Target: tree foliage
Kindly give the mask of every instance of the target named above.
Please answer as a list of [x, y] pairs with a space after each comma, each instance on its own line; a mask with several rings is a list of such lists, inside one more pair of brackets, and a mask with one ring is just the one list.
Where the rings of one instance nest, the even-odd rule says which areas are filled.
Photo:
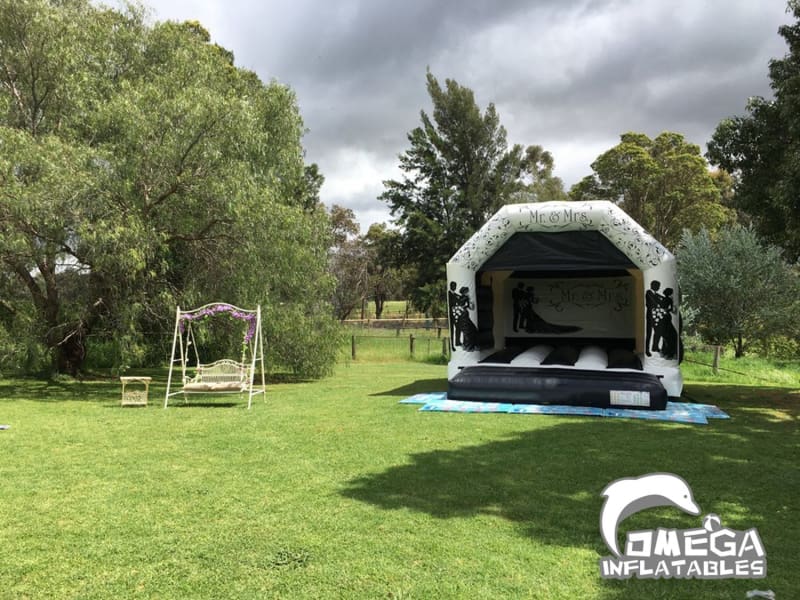
[[407, 297], [406, 292], [411, 275], [407, 267], [402, 266], [403, 260], [402, 235], [396, 229], [391, 229], [384, 223], [372, 224], [361, 240], [365, 247], [368, 257], [368, 268], [370, 292], [375, 306], [375, 317], [379, 320], [382, 316], [385, 302], [390, 299], [399, 299]]
[[400, 155], [400, 168], [405, 174], [401, 180], [387, 180], [380, 198], [388, 203], [403, 236], [404, 263], [414, 268], [416, 274], [411, 296], [416, 306], [426, 311], [441, 312], [444, 300], [446, 263], [459, 247], [501, 206], [510, 202], [559, 199], [541, 194], [563, 195], [561, 182], [552, 176], [552, 157], [540, 147], [508, 146], [506, 132], [492, 103], [482, 113], [470, 89], [448, 78], [443, 88], [432, 74], [427, 72], [427, 87], [434, 109], [430, 117], [424, 110], [420, 113], [422, 124], [407, 135], [411, 147]]
[[[270, 318], [265, 320], [271, 358], [301, 372], [324, 371], [333, 359], [333, 348], [322, 349], [311, 362], [287, 354], [294, 331], [304, 327], [325, 336], [328, 292], [333, 282], [325, 270], [329, 237], [326, 218], [311, 207], [321, 175], [303, 164], [302, 123], [292, 91], [277, 83], [263, 84], [254, 73], [235, 67], [232, 53], [210, 42], [210, 34], [197, 22], [147, 24], [142, 10], [131, 6], [121, 11], [96, 6], [86, 0], [0, 0], [0, 190], [0, 269], [27, 289], [39, 339], [53, 353], [55, 370], [76, 373], [84, 362], [88, 335], [113, 338], [129, 350], [148, 343], [147, 334], [169, 331], [175, 303], [191, 306], [222, 299], [243, 305], [261, 302]], [[275, 322], [291, 315], [290, 327]]]
[[602, 199], [614, 202], [666, 246], [674, 248], [678, 245], [683, 229], [697, 231], [703, 227], [713, 231], [734, 219], [734, 213], [721, 202], [721, 186], [725, 183], [711, 177], [698, 146], [687, 142], [681, 134], [665, 132], [652, 139], [642, 133], [624, 133], [619, 144], [602, 154], [592, 163], [593, 174], [583, 179], [570, 190], [570, 197], [574, 200]]
[[360, 227], [352, 210], [334, 204], [329, 212], [333, 236], [333, 245], [330, 251], [330, 269], [336, 281], [333, 298], [334, 315], [340, 320], [357, 317], [356, 310], [363, 319], [368, 300], [374, 301], [376, 319], [381, 318], [385, 301], [391, 297], [400, 299], [404, 293], [404, 278], [408, 277], [407, 270], [396, 266], [402, 262], [401, 245], [401, 235], [395, 230], [390, 229], [384, 224], [373, 224], [365, 235], [360, 235]]
[[360, 228], [352, 209], [334, 205], [330, 208], [330, 217], [333, 234], [333, 245], [330, 250], [330, 270], [336, 280], [332, 301], [335, 317], [341, 321], [351, 317], [354, 310], [364, 305], [369, 289], [369, 256], [359, 237]]
[[779, 34], [787, 41], [789, 52], [782, 58], [772, 60], [769, 65], [769, 75], [775, 98], [752, 97], [746, 105], [747, 115], [727, 118], [720, 122], [708, 144], [708, 159], [733, 174], [735, 178], [736, 205], [754, 218], [754, 226], [764, 238], [784, 249], [788, 258], [794, 261], [800, 257], [800, 2], [791, 0], [788, 5], [796, 22], [779, 27]]
[[722, 228], [714, 237], [705, 230], [696, 233], [684, 232], [678, 254], [680, 282], [682, 291], [688, 303], [697, 310], [695, 321], [700, 333], [712, 343], [722, 344], [733, 343], [737, 357], [741, 357], [751, 343], [765, 341], [776, 335], [797, 335], [800, 322], [797, 317], [800, 307], [800, 283], [797, 276], [785, 262], [778, 248], [764, 245], [753, 230], [738, 226]]

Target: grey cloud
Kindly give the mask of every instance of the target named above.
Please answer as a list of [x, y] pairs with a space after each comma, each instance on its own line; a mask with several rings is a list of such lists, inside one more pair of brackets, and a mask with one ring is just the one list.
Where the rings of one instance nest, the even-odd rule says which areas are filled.
[[[677, 131], [702, 146], [721, 118], [742, 113], [748, 96], [769, 94], [767, 61], [787, 51], [777, 27], [790, 21], [783, 0], [671, 0], [558, 0], [486, 2], [482, 0], [342, 0], [337, 2], [276, 0], [260, 3], [232, 0], [222, 10], [214, 3], [156, 0], [171, 17], [212, 19], [204, 23], [218, 42], [234, 51], [238, 63], [257, 72], [265, 80], [275, 78], [294, 87], [309, 132], [305, 139], [309, 161], [318, 162], [330, 182], [341, 176], [341, 155], [351, 148], [373, 157], [378, 166], [397, 164], [397, 155], [407, 148], [406, 134], [419, 123], [419, 110], [430, 108], [425, 86], [426, 66], [440, 79], [452, 78], [473, 89], [481, 107], [494, 101], [512, 142], [541, 144], [553, 152], [558, 173], [560, 163], [569, 167], [561, 173], [568, 185], [589, 172], [590, 156], [581, 173], [575, 155], [613, 146], [623, 131], [635, 130], [654, 135], [663, 130]], [[347, 193], [323, 188], [323, 200], [352, 206], [364, 221], [386, 211], [369, 190], [380, 189], [380, 181], [371, 181], [360, 190]], [[560, 158], [557, 149], [570, 148], [574, 154]]]
[[[404, 65], [428, 59], [460, 37], [465, 37], [494, 23], [516, 18], [528, 10], [530, 2], [515, 0], [493, 3], [480, 0], [409, 0], [405, 2], [361, 0], [338, 2], [307, 2], [294, 4], [289, 12], [275, 16], [281, 22], [278, 37], [283, 43], [279, 51], [281, 65], [288, 71], [311, 79], [359, 81], [377, 74], [390, 78], [394, 69], [404, 70]], [[545, 4], [560, 5], [556, 0], [551, 0]], [[252, 46], [245, 42], [244, 48], [249, 51]]]

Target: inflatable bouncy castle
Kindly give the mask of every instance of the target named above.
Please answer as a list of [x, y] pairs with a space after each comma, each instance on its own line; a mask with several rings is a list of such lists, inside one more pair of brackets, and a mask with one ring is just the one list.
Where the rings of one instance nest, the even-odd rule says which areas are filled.
[[447, 264], [448, 305], [451, 351], [448, 373], [448, 399], [464, 400], [653, 409], [664, 409], [668, 398], [678, 398], [682, 392], [679, 295], [675, 257], [617, 206], [607, 201], [584, 202], [547, 202], [504, 206], [460, 248]]

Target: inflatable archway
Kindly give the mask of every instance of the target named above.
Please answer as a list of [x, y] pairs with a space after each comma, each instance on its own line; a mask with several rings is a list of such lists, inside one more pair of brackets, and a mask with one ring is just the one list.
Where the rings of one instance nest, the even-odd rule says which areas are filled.
[[679, 296], [675, 257], [617, 206], [605, 201], [584, 202], [549, 202], [503, 206], [447, 263], [448, 299], [451, 348], [448, 397], [455, 399], [663, 409], [668, 398], [681, 395]]

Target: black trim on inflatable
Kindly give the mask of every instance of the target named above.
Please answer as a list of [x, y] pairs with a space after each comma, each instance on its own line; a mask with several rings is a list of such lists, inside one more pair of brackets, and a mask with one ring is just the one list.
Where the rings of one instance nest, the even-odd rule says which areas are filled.
[[[558, 279], [604, 278], [615, 278], [632, 277], [630, 271], [625, 269], [587, 269], [589, 270], [568, 271], [558, 272]], [[542, 278], [551, 279], [555, 276], [553, 271], [521, 271], [515, 270], [510, 274], [509, 279], [538, 279]]]
[[503, 402], [529, 404], [541, 404], [661, 410], [666, 409], [667, 393], [657, 376], [646, 372], [615, 372], [556, 368], [542, 368], [478, 365], [463, 368], [448, 383], [448, 399], [488, 402]]
[[618, 248], [599, 231], [589, 230], [580, 231], [550, 232], [516, 232], [483, 263], [481, 271], [509, 270], [514, 271], [545, 271], [556, 272], [560, 275], [567, 271], [605, 271], [637, 269], [636, 265]]
[[554, 337], [530, 336], [520, 337], [522, 336], [509, 336], [505, 338], [505, 348], [527, 349], [537, 345], [549, 345], [555, 347], [562, 344], [569, 344], [582, 348], [586, 346], [598, 346], [607, 350], [622, 348], [633, 351], [636, 346], [636, 342], [635, 338], [622, 337], [613, 338], [609, 337], [593, 337], [595, 338], [566, 336]]

